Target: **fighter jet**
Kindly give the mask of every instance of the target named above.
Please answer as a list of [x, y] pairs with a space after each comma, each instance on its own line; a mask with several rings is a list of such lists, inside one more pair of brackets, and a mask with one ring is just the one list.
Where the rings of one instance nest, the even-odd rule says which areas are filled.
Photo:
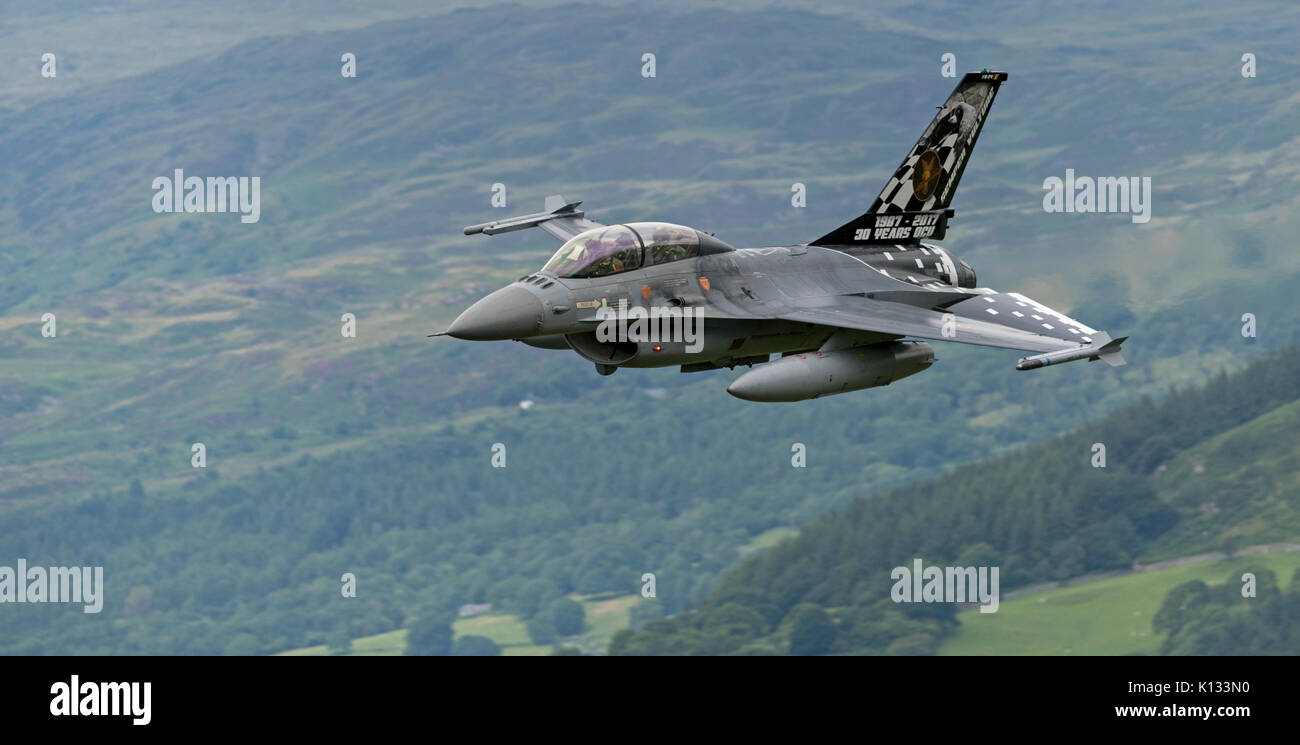
[[765, 402], [801, 401], [888, 384], [928, 368], [936, 360], [929, 340], [1031, 351], [1015, 365], [1021, 371], [1083, 359], [1122, 365], [1121, 342], [1020, 294], [977, 287], [975, 271], [950, 251], [927, 241], [945, 237], [954, 192], [1006, 72], [966, 73], [866, 212], [807, 244], [736, 249], [709, 233], [662, 221], [604, 225], [586, 218], [579, 203], [548, 196], [542, 212], [465, 227], [464, 234], [497, 234], [538, 227], [564, 243], [542, 268], [484, 297], [459, 315], [442, 335], [473, 341], [514, 340], [545, 349], [571, 350], [592, 363], [604, 376], [623, 368], [680, 367], [682, 373], [749, 366], [726, 390], [740, 399]]

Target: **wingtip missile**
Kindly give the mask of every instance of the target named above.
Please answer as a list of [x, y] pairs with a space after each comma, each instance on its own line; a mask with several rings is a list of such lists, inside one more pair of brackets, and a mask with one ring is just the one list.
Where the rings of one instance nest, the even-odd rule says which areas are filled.
[[534, 227], [546, 221], [561, 218], [582, 218], [586, 214], [577, 208], [583, 203], [579, 201], [566, 203], [561, 195], [551, 195], [546, 198], [544, 211], [467, 226], [463, 228], [464, 235], [470, 235], [482, 233], [490, 236]]
[[1120, 353], [1122, 343], [1128, 338], [1127, 336], [1112, 340], [1106, 332], [1102, 331], [1094, 335], [1092, 343], [1084, 346], [1020, 358], [1016, 366], [1017, 370], [1029, 370], [1084, 359], [1095, 361], [1099, 359], [1111, 366], [1119, 366], [1127, 364]]

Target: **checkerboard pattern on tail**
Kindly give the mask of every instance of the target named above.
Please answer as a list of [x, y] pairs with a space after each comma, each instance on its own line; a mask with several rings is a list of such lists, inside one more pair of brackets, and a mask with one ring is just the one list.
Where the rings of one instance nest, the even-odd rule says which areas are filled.
[[[880, 223], [880, 215], [940, 212], [952, 215], [947, 209], [1000, 85], [1007, 77], [1006, 72], [986, 72], [967, 73], [947, 99], [876, 198], [867, 212], [814, 241], [812, 245], [849, 245], [876, 241], [876, 229], [894, 226]], [[915, 234], [900, 243], [916, 242], [925, 237], [942, 237], [940, 229], [939, 235]]]

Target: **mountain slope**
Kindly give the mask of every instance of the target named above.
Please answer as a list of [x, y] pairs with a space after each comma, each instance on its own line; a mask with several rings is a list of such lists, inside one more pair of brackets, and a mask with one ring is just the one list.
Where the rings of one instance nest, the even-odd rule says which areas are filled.
[[[999, 566], [1002, 591], [1098, 571], [1126, 568], [1156, 552], [1183, 556], [1230, 536], [1244, 546], [1278, 534], [1293, 542], [1299, 537], [1300, 500], [1291, 487], [1297, 475], [1295, 428], [1287, 428], [1300, 394], [1300, 347], [1293, 347], [1233, 375], [1219, 377], [1203, 388], [1179, 391], [1157, 405], [1144, 402], [1082, 427], [1070, 434], [988, 462], [961, 466], [934, 480], [900, 488], [882, 496], [855, 500], [847, 509], [812, 523], [796, 536], [732, 571], [697, 612], [650, 624], [642, 632], [615, 637], [613, 654], [781, 651], [792, 613], [808, 614], [808, 604], [836, 619], [834, 642], [825, 651], [864, 653], [930, 653], [955, 624], [953, 604], [896, 604], [891, 601], [892, 567], [911, 566], [914, 557], [934, 566]], [[741, 633], [713, 628], [717, 616], [731, 617], [746, 609], [767, 619]], [[1169, 487], [1182, 463], [1197, 463], [1195, 493]], [[1197, 501], [1206, 493], [1218, 495], [1225, 508], [1210, 512]], [[1098, 467], [1098, 445], [1105, 446], [1105, 466]], [[1254, 479], [1242, 484], [1243, 471]]]

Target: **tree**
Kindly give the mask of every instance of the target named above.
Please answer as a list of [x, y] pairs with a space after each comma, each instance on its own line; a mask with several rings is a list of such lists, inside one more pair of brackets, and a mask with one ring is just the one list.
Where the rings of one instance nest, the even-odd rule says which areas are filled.
[[546, 612], [550, 615], [556, 631], [560, 636], [569, 636], [583, 632], [585, 625], [585, 611], [582, 605], [567, 597], [561, 597], [551, 602], [547, 607]]
[[1176, 634], [1209, 600], [1211, 595], [1207, 584], [1199, 579], [1187, 582], [1174, 588], [1168, 592], [1160, 608], [1153, 617], [1153, 628], [1157, 633]]
[[656, 600], [642, 600], [630, 608], [629, 615], [629, 624], [632, 629], [641, 629], [648, 621], [664, 618], [664, 605]]
[[537, 645], [548, 645], [554, 642], [557, 636], [557, 631], [551, 614], [545, 611], [536, 615], [526, 623], [526, 627], [530, 640]]
[[561, 598], [563, 594], [559, 587], [551, 580], [544, 578], [536, 578], [527, 582], [518, 594], [516, 601], [516, 607], [521, 617], [527, 619], [532, 617], [543, 609], [556, 598]]
[[473, 635], [456, 638], [452, 643], [451, 656], [501, 656], [501, 646], [488, 637]]
[[246, 632], [237, 635], [227, 644], [223, 651], [223, 655], [228, 656], [251, 656], [261, 654], [261, 644], [257, 638], [252, 634]]
[[426, 615], [417, 618], [408, 626], [407, 643], [405, 654], [409, 656], [447, 656], [451, 651], [453, 632], [449, 621], [444, 617], [433, 615]]
[[955, 562], [955, 566], [966, 567], [992, 567], [1001, 565], [1000, 556], [997, 550], [986, 542], [978, 542], [970, 545], [961, 553]]
[[327, 638], [327, 647], [331, 654], [338, 655], [346, 655], [352, 653], [352, 641], [351, 636], [346, 629], [340, 628], [330, 632]]
[[824, 654], [830, 650], [836, 635], [836, 627], [824, 610], [820, 607], [812, 604], [804, 603], [795, 607], [788, 616], [791, 622], [790, 641], [790, 654], [799, 656]]
[[768, 632], [767, 622], [758, 611], [735, 602], [728, 602], [704, 615], [701, 628], [711, 632], [722, 631], [728, 634], [741, 636], [748, 640]]

